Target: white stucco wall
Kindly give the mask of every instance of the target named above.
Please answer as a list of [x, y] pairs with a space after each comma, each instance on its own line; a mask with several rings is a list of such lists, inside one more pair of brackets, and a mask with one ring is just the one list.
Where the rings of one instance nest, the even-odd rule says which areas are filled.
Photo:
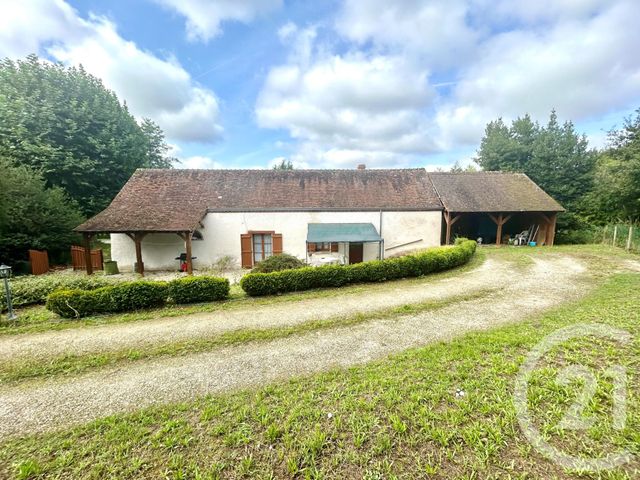
[[[223, 256], [231, 256], [239, 267], [240, 263], [240, 235], [252, 231], [274, 231], [283, 235], [283, 251], [305, 260], [305, 255], [307, 228], [307, 223], [372, 223], [380, 233], [380, 212], [211, 212], [203, 220], [204, 228], [200, 229], [204, 240], [192, 242], [193, 255], [198, 258], [194, 261], [194, 269], [210, 266]], [[382, 212], [382, 236], [385, 243], [385, 255], [396, 254], [404, 251], [439, 245], [441, 236], [441, 211], [406, 212]], [[142, 242], [142, 253], [145, 269], [151, 270], [170, 269], [177, 269], [179, 262], [173, 259], [185, 251], [184, 242], [175, 234], [148, 234]], [[117, 261], [120, 268], [125, 271], [132, 269], [135, 261], [135, 250], [133, 241], [123, 234], [111, 234], [112, 259]], [[364, 261], [378, 258], [378, 244], [364, 244]], [[415, 242], [405, 246], [397, 246], [411, 242]]]

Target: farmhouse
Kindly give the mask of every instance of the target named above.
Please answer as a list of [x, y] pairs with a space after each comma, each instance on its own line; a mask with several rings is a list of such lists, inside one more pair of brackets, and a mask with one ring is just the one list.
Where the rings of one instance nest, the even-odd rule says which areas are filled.
[[524, 175], [500, 173], [433, 174], [421, 169], [367, 169], [362, 165], [355, 170], [138, 170], [106, 209], [75, 229], [84, 234], [86, 245], [96, 233], [111, 233], [111, 256], [123, 269], [134, 268], [141, 273], [146, 269], [175, 269], [182, 254], [187, 269], [212, 266], [222, 259], [230, 259], [239, 266], [250, 268], [263, 259], [284, 251], [315, 265], [327, 263], [356, 263], [450, 242], [454, 235], [463, 233], [474, 238], [485, 229], [487, 222], [494, 222], [493, 239], [501, 240], [509, 221], [517, 228], [534, 219], [543, 220], [545, 228], [540, 233], [548, 244], [552, 244], [556, 214], [563, 208]]

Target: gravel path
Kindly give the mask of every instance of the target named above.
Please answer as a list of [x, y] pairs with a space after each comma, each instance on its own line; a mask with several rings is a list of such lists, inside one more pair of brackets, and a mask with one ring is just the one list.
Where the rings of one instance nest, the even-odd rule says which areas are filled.
[[289, 326], [306, 322], [375, 311], [407, 304], [444, 299], [464, 293], [472, 293], [490, 287], [505, 286], [519, 275], [510, 263], [489, 259], [477, 269], [456, 276], [435, 281], [429, 280], [416, 284], [401, 284], [394, 288], [373, 290], [368, 293], [347, 294], [262, 306], [249, 306], [241, 308], [129, 323], [105, 325], [39, 333], [31, 333], [0, 337], [0, 362], [16, 362], [27, 357], [44, 359], [58, 357], [68, 354], [85, 354], [163, 344], [212, 336], [240, 329], [258, 329]]
[[[336, 367], [359, 364], [410, 348], [454, 337], [473, 330], [485, 329], [520, 320], [529, 315], [580, 295], [584, 284], [580, 281], [585, 268], [570, 257], [550, 258], [535, 259], [532, 267], [508, 281], [501, 291], [484, 298], [456, 303], [438, 310], [309, 333], [262, 343], [249, 343], [181, 357], [156, 359], [98, 371], [71, 378], [40, 380], [0, 389], [0, 439], [21, 434], [46, 431], [68, 425], [79, 424], [114, 413], [135, 410], [149, 405], [190, 399], [195, 396], [266, 384], [270, 382]], [[464, 291], [459, 278], [451, 286], [459, 292]], [[494, 272], [490, 274], [492, 283], [503, 274]]]

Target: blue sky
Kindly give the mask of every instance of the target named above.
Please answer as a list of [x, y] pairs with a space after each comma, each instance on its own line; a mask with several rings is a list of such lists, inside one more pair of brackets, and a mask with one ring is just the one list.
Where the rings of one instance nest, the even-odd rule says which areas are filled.
[[505, 0], [339, 0], [327, 2], [264, 0], [26, 0], [0, 3], [0, 55], [18, 59], [32, 52], [70, 65], [81, 64], [112, 88], [138, 118], [149, 117], [161, 125], [184, 168], [265, 168], [285, 157], [299, 167], [352, 168], [360, 162], [373, 167], [425, 166], [447, 168], [455, 162], [468, 163], [478, 146], [485, 123], [500, 116], [508, 120], [528, 112], [543, 123], [553, 107], [562, 120], [572, 120], [596, 147], [603, 145], [606, 131], [640, 106], [640, 31], [634, 23], [640, 16], [640, 2], [633, 0], [540, 0], [536, 2]]

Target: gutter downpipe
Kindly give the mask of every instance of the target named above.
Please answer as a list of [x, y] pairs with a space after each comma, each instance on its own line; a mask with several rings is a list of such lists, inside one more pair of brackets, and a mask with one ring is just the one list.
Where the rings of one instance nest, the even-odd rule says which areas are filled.
[[383, 213], [382, 209], [380, 209], [379, 214], [379, 234], [382, 240], [379, 243], [379, 258], [380, 260], [384, 259], [384, 240], [382, 235], [383, 219]]

